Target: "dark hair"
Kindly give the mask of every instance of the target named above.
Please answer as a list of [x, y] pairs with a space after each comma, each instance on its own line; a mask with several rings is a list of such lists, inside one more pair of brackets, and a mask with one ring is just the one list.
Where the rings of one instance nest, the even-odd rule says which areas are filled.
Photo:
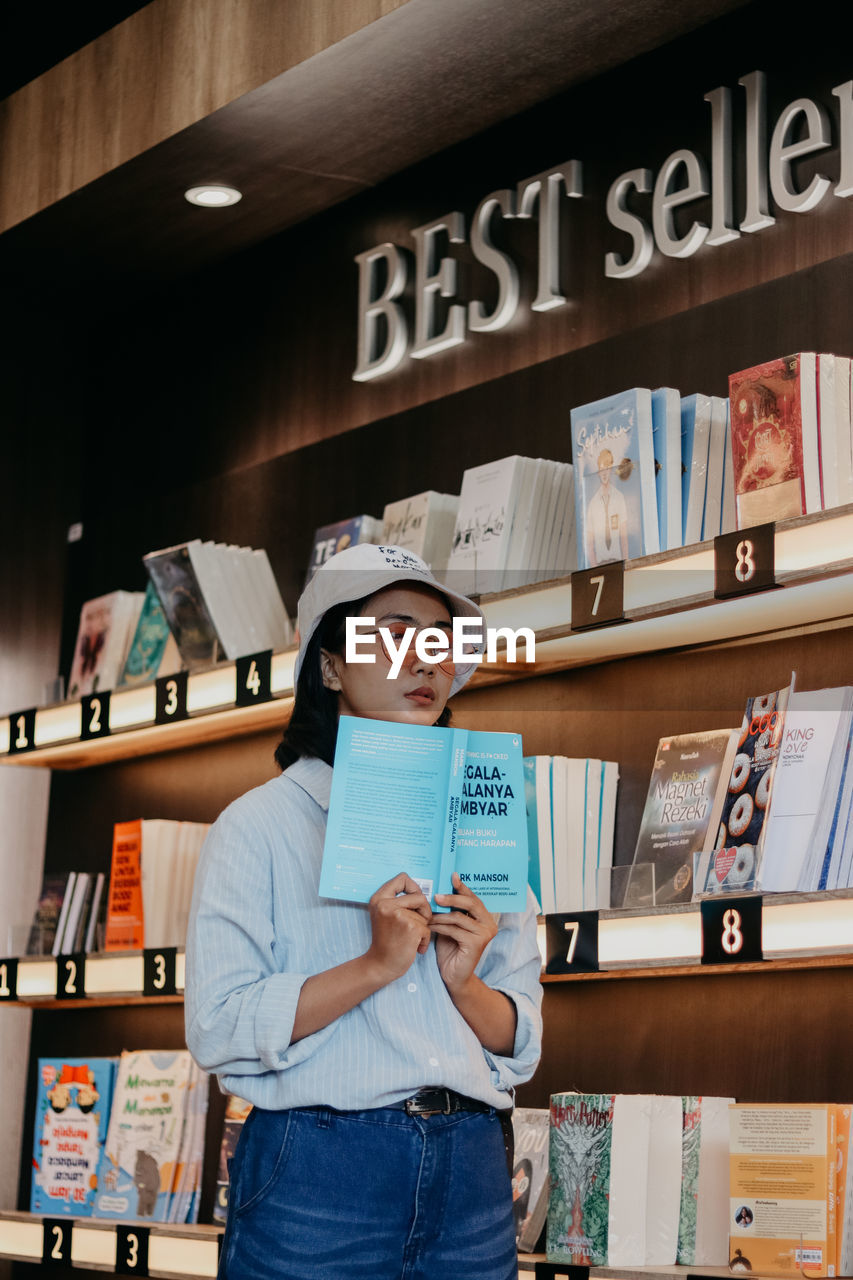
[[[283, 771], [302, 757], [318, 758], [333, 766], [338, 724], [338, 694], [323, 684], [321, 665], [321, 650], [339, 654], [343, 649], [345, 633], [345, 618], [359, 614], [369, 596], [359, 600], [335, 605], [324, 614], [305, 650], [296, 687], [293, 709], [274, 754], [275, 761]], [[446, 706], [434, 724], [447, 728], [451, 719], [451, 709]]]

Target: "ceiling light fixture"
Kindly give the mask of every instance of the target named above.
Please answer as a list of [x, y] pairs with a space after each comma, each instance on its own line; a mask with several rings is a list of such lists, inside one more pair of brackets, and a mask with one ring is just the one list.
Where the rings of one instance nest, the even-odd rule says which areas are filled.
[[185, 191], [184, 196], [187, 201], [198, 206], [211, 208], [216, 207], [224, 207], [235, 204], [242, 199], [242, 193], [234, 188], [219, 184], [209, 184], [202, 186], [196, 186]]

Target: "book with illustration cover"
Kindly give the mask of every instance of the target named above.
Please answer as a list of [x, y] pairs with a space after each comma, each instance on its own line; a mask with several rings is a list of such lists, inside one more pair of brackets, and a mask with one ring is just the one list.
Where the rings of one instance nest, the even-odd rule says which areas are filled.
[[729, 375], [733, 462], [738, 528], [742, 528], [821, 510], [819, 421], [818, 416], [818, 358], [815, 353], [795, 353]]
[[522, 741], [518, 734], [403, 724], [346, 716], [340, 718], [319, 890], [323, 897], [366, 903], [378, 887], [400, 871], [406, 871], [434, 904], [433, 893], [452, 893], [451, 874], [455, 870], [491, 911], [520, 911], [526, 906], [528, 863]]
[[143, 603], [144, 593], [119, 590], [86, 602], [82, 608], [68, 686], [68, 698], [79, 698], [98, 691], [115, 688], [122, 670], [131, 635]]
[[774, 777], [781, 746], [788, 700], [794, 685], [793, 673], [791, 684], [783, 689], [748, 699], [745, 714], [738, 736], [736, 752], [727, 784], [717, 833], [709, 832], [706, 848], [713, 839], [713, 846], [703, 864], [703, 876], [696, 886], [697, 895], [747, 892], [754, 889], [762, 858]]
[[208, 606], [204, 588], [212, 589], [212, 582], [206, 584], [205, 577], [210, 578], [207, 550], [199, 538], [147, 554], [143, 558], [144, 565], [157, 593], [163, 612], [184, 664], [190, 669], [215, 663], [225, 653]]
[[445, 581], [455, 590], [469, 594], [480, 594], [497, 591], [502, 588], [519, 501], [533, 461], [517, 454], [464, 470], [459, 503]]
[[[119, 681], [120, 687], [153, 681], [161, 673], [170, 643], [174, 644], [166, 617], [153, 583], [149, 581], [144, 596], [140, 613]], [[175, 648], [175, 659], [167, 668], [171, 671], [177, 670], [181, 664]]]
[[650, 1095], [553, 1094], [550, 1104], [550, 1191], [547, 1221], [547, 1261], [580, 1266], [643, 1266], [646, 1247], [646, 1207], [652, 1104]]
[[700, 1096], [683, 1096], [682, 1174], [677, 1259], [678, 1264], [686, 1266], [726, 1266], [728, 1258], [729, 1174], [729, 1107], [735, 1102], [735, 1098]]
[[38, 1065], [30, 1212], [52, 1216], [89, 1216], [92, 1211], [98, 1170], [108, 1126], [117, 1060], [103, 1057], [81, 1058], [39, 1058]]
[[516, 1107], [512, 1115], [514, 1146], [514, 1158], [512, 1180], [513, 1212], [515, 1224], [517, 1249], [522, 1252], [534, 1252], [540, 1239], [547, 1215], [549, 1188], [549, 1137], [550, 1117], [548, 1108], [534, 1108]]
[[435, 574], [441, 574], [446, 567], [450, 553], [459, 503], [459, 496], [429, 490], [422, 493], [387, 504], [383, 513], [382, 541], [386, 544], [412, 551], [423, 559], [432, 569]]
[[578, 561], [581, 568], [592, 568], [601, 564], [644, 556], [660, 550], [653, 437], [652, 394], [647, 388], [636, 388], [571, 409], [570, 417], [574, 471]]
[[659, 740], [652, 769], [648, 791], [633, 859], [635, 869], [650, 863], [654, 868], [654, 903], [648, 901], [651, 883], [646, 876], [638, 874], [629, 878], [623, 906], [638, 906], [690, 901], [693, 889], [694, 855], [702, 851], [716, 793], [726, 759], [730, 771], [737, 731], [722, 729], [676, 735]]
[[382, 520], [366, 514], [362, 514], [320, 527], [315, 532], [305, 580], [305, 586], [309, 582], [318, 568], [334, 555], [350, 547], [363, 543], [379, 544], [382, 540]]
[[191, 1058], [188, 1050], [166, 1051], [124, 1051], [120, 1057], [108, 1130], [101, 1159], [93, 1210], [93, 1217], [119, 1219], [133, 1218], [166, 1221], [181, 1146], [191, 1073]]

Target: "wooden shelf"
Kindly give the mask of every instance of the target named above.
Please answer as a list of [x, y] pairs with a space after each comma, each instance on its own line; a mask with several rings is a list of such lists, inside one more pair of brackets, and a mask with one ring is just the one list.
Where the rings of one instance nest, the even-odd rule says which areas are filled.
[[[215, 1277], [218, 1269], [219, 1243], [223, 1229], [214, 1225], [175, 1225], [139, 1222], [132, 1224], [83, 1217], [75, 1219], [69, 1216], [61, 1222], [71, 1230], [71, 1265], [89, 1270], [116, 1272], [117, 1226], [138, 1228], [148, 1232], [148, 1275], [166, 1280], [183, 1280], [187, 1277]], [[0, 1211], [0, 1258], [42, 1264], [45, 1217], [22, 1212]]]
[[[479, 667], [468, 687], [476, 688], [650, 652], [741, 641], [750, 636], [784, 634], [787, 630], [847, 623], [853, 616], [853, 505], [775, 525], [776, 589], [720, 602], [714, 598], [714, 553], [711, 541], [626, 563], [624, 577], [625, 624], [571, 632], [571, 577], [481, 598], [488, 627], [531, 627], [536, 635], [536, 663], [498, 661]], [[33, 750], [9, 754], [15, 713], [0, 721], [0, 764], [76, 769], [240, 736], [282, 726], [292, 704], [295, 648], [272, 655], [271, 700], [247, 707], [235, 705], [237, 665], [233, 662], [188, 675], [188, 719], [156, 725], [154, 684], [111, 693], [110, 735], [81, 741], [82, 710], [79, 701], [36, 710]]]
[[[587, 1269], [590, 1277], [597, 1277], [601, 1280], [686, 1280], [689, 1276], [697, 1280], [706, 1277], [711, 1277], [728, 1280], [739, 1273], [731, 1271], [728, 1266], [711, 1266], [697, 1264], [693, 1266], [644, 1267], [638, 1266], [614, 1268], [593, 1266]], [[518, 1259], [520, 1276], [533, 1274], [536, 1263], [546, 1263], [546, 1254], [520, 1254]], [[556, 1276], [569, 1278], [568, 1264], [548, 1264], [556, 1267]], [[763, 1280], [756, 1272], [752, 1280]]]
[[57, 998], [58, 971], [64, 957], [22, 957], [17, 959], [16, 996], [0, 999], [0, 1005], [11, 1007], [19, 1006], [61, 1009], [165, 1003], [179, 1003], [183, 1001], [185, 959], [183, 951], [178, 951], [175, 961], [175, 994], [144, 994], [144, 952], [96, 952], [86, 956], [85, 971], [82, 981], [83, 989], [79, 996]]

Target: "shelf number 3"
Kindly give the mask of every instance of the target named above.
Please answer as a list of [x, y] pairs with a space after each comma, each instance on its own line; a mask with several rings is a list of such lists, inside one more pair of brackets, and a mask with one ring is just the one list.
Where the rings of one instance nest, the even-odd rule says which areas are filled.
[[154, 962], [155, 974], [152, 980], [152, 984], [154, 988], [161, 990], [166, 986], [166, 965], [165, 958], [161, 953], [157, 953], [154, 957]]
[[723, 950], [729, 955], [737, 955], [743, 947], [744, 939], [741, 931], [742, 917], [738, 911], [732, 908], [724, 913], [722, 921], [723, 925], [723, 932], [721, 942]]
[[178, 699], [177, 694], [178, 688], [176, 680], [171, 679], [166, 682], [165, 688], [167, 695], [163, 708], [165, 716], [173, 716], [176, 712], [178, 708]]
[[50, 1254], [51, 1259], [58, 1261], [64, 1261], [63, 1252], [64, 1236], [64, 1232], [62, 1227], [58, 1225], [52, 1225], [51, 1232], [55, 1239]]
[[754, 548], [752, 541], [744, 538], [738, 545], [736, 551], [737, 560], [734, 572], [739, 582], [745, 583], [751, 580], [755, 574], [756, 568], [753, 558]]
[[128, 1248], [124, 1264], [131, 1268], [135, 1268], [138, 1263], [139, 1239], [136, 1233], [131, 1232], [126, 1236]]

